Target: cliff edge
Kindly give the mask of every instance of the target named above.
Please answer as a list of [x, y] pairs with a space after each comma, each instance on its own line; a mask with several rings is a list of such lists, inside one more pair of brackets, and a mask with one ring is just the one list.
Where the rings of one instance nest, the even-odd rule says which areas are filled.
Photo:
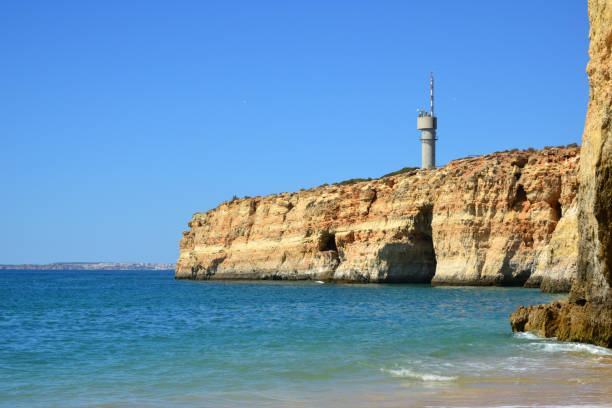
[[578, 233], [579, 241], [577, 277], [567, 302], [556, 302], [552, 304], [519, 308], [511, 317], [511, 324], [514, 331], [534, 330], [545, 336], [556, 336], [561, 340], [587, 342], [612, 348], [612, 137], [612, 0], [589, 0], [590, 40], [589, 54], [591, 59], [587, 66], [590, 88], [590, 96], [583, 137], [582, 158], [579, 173], [580, 186], [578, 202]]
[[180, 242], [180, 252], [175, 275], [177, 279], [304, 279], [359, 282], [427, 282], [456, 285], [525, 285], [551, 291], [567, 291], [575, 278], [577, 253], [577, 178], [580, 148], [569, 146], [542, 150], [510, 151], [452, 161], [444, 167], [432, 170], [417, 170], [369, 181], [326, 185], [303, 191], [227, 201], [210, 211], [194, 214]]

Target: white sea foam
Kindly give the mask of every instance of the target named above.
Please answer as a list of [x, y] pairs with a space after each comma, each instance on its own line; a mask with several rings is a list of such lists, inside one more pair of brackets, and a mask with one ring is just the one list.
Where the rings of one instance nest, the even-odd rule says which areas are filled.
[[541, 346], [544, 351], [549, 352], [577, 352], [588, 353], [601, 356], [612, 356], [612, 350], [606, 348], [588, 344], [556, 342], [557, 343], [541, 343], [537, 346]]
[[544, 340], [547, 338], [538, 335], [532, 332], [516, 332], [512, 334], [514, 338], [530, 340]]
[[393, 376], [396, 377], [410, 378], [427, 382], [446, 382], [453, 381], [458, 378], [454, 376], [445, 376], [427, 373], [419, 373], [408, 369], [402, 368], [397, 369], [380, 369], [384, 372], [387, 372]]

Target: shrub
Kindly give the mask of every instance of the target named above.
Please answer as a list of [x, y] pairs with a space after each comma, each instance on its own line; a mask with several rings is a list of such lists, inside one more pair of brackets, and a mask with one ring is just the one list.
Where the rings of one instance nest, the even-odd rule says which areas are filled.
[[342, 186], [346, 185], [350, 185], [355, 184], [361, 182], [370, 181], [373, 179], [369, 178], [367, 179], [361, 178], [353, 178], [355, 179], [350, 179], [336, 183], [335, 184]]
[[414, 171], [418, 169], [418, 167], [405, 167], [401, 169], [384, 175], [379, 178], [384, 178], [393, 176], [409, 172]]

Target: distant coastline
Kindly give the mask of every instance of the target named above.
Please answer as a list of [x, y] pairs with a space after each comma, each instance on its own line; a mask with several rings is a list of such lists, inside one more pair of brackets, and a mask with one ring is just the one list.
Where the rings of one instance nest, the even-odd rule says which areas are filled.
[[32, 264], [10, 265], [0, 265], [0, 270], [174, 270], [176, 264], [170, 263], [129, 262], [54, 262], [56, 263], [44, 264]]

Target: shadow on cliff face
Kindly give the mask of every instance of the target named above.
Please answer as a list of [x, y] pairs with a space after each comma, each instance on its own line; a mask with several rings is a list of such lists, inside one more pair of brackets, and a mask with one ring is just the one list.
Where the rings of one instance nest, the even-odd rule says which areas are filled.
[[500, 271], [501, 277], [495, 284], [503, 286], [516, 286], [523, 287], [531, 274], [531, 269], [521, 269], [519, 265], [512, 263], [512, 258], [516, 253], [521, 243], [520, 239], [515, 241], [510, 248], [506, 250]]
[[521, 211], [523, 206], [523, 203], [527, 201], [527, 195], [525, 190], [522, 184], [519, 184], [514, 198], [510, 205], [511, 208], [516, 211]]
[[317, 243], [319, 251], [338, 251], [335, 234], [328, 231], [321, 231], [319, 235]]
[[433, 216], [432, 212], [433, 208], [430, 204], [420, 208], [418, 213], [414, 219], [414, 227], [408, 231], [404, 231], [400, 236], [402, 242], [392, 242], [385, 245], [378, 251], [378, 259], [387, 263], [386, 277], [381, 280], [388, 282], [421, 283], [430, 283], [435, 273], [436, 267], [436, 262], [435, 253], [432, 236], [432, 220]]
[[[595, 216], [598, 222], [602, 227], [598, 229], [598, 237], [601, 243], [600, 255], [602, 259], [602, 271], [609, 287], [612, 288], [612, 204], [612, 163], [609, 162], [601, 166], [602, 167], [599, 171], [600, 177], [596, 187], [599, 194], [597, 197], [594, 207]], [[612, 35], [609, 40], [612, 42]]]
[[219, 258], [213, 259], [208, 267], [204, 267], [200, 264], [197, 265], [191, 268], [191, 280], [208, 280], [212, 278], [216, 273], [219, 266], [225, 259], [225, 257], [221, 257]]

